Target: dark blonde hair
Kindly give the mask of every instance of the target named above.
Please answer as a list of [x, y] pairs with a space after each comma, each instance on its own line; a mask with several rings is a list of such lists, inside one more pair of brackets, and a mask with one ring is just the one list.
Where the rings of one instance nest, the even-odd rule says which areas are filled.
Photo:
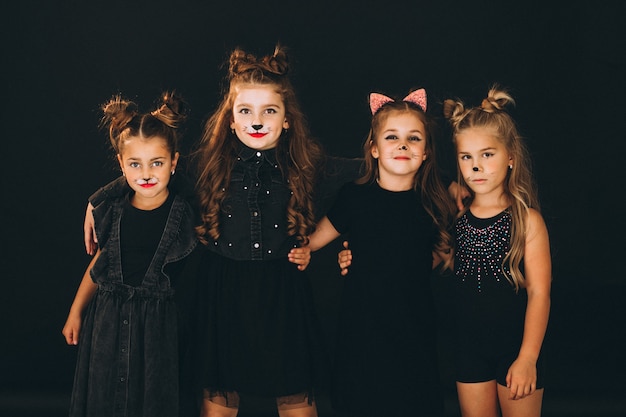
[[124, 143], [128, 137], [139, 137], [145, 139], [157, 137], [164, 138], [173, 158], [178, 149], [179, 135], [178, 129], [187, 117], [187, 107], [182, 98], [174, 92], [164, 92], [156, 109], [147, 113], [140, 113], [136, 104], [132, 101], [124, 99], [120, 94], [116, 95], [100, 107], [104, 114], [101, 124], [108, 128], [110, 143], [115, 153], [119, 154], [123, 152]]
[[[504, 183], [504, 191], [509, 200], [512, 223], [510, 249], [503, 261], [503, 266], [508, 264], [509, 273], [503, 268], [505, 274], [511, 283], [517, 290], [524, 285], [524, 278], [520, 268], [524, 253], [529, 208], [539, 209], [539, 201], [531, 170], [531, 163], [527, 149], [514, 121], [505, 108], [516, 103], [506, 90], [495, 86], [490, 89], [486, 98], [482, 100], [482, 105], [466, 109], [462, 101], [449, 99], [444, 101], [444, 114], [449, 120], [453, 128], [453, 140], [455, 144], [457, 135], [466, 129], [475, 128], [489, 129], [505, 147], [513, 161], [512, 167], [509, 171]], [[461, 174], [457, 164], [458, 183], [468, 188]], [[461, 214], [466, 211], [474, 197], [470, 189], [471, 196]]]
[[389, 116], [401, 113], [408, 113], [413, 115], [424, 124], [426, 131], [426, 143], [425, 152], [427, 156], [415, 175], [413, 186], [415, 191], [420, 193], [423, 206], [437, 227], [439, 234], [435, 247], [437, 251], [448, 252], [454, 243], [450, 231], [454, 222], [456, 210], [454, 203], [441, 179], [437, 165], [437, 158], [434, 137], [435, 126], [433, 120], [417, 105], [411, 102], [396, 100], [385, 104], [373, 115], [369, 132], [363, 147], [365, 168], [365, 174], [356, 182], [360, 184], [371, 183], [378, 179], [378, 163], [371, 153], [371, 149], [379, 139], [380, 130]]
[[230, 55], [228, 76], [229, 86], [217, 110], [207, 121], [196, 157], [198, 171], [197, 190], [202, 217], [202, 223], [197, 229], [201, 242], [207, 243], [207, 236], [215, 240], [220, 236], [219, 225], [219, 213], [229, 185], [231, 172], [237, 155], [238, 138], [231, 133], [230, 125], [233, 117], [233, 106], [239, 87], [246, 85], [272, 86], [281, 97], [285, 105], [286, 119], [289, 124], [288, 132], [283, 130], [276, 149], [276, 155], [279, 166], [292, 194], [287, 207], [288, 234], [306, 243], [308, 235], [314, 230], [315, 224], [313, 204], [313, 194], [317, 167], [322, 154], [321, 146], [311, 138], [306, 122], [296, 98], [294, 89], [288, 77], [289, 68], [286, 50], [278, 45], [273, 54], [259, 59], [241, 49], [235, 49]]

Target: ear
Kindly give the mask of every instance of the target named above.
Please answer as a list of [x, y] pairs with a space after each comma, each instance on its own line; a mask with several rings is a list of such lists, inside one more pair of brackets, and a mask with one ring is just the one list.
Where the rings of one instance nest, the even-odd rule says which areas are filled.
[[283, 123], [283, 129], [289, 129], [289, 123], [286, 118]]
[[122, 158], [120, 154], [118, 152], [117, 157], [117, 159], [121, 170], [123, 175], [125, 176], [124, 168]]
[[370, 141], [370, 152], [374, 159], [378, 159], [379, 155], [379, 151], [377, 145], [372, 141]]
[[423, 160], [424, 162], [427, 158], [427, 153], [424, 153], [423, 156]]
[[172, 160], [172, 168], [171, 166], [172, 171], [176, 171], [175, 170], [177, 166], [177, 163], [179, 159], [179, 152], [176, 152]]

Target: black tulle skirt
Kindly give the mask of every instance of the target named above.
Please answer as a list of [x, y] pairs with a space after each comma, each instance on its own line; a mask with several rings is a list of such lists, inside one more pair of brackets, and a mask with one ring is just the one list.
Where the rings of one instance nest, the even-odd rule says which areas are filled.
[[327, 353], [316, 316], [308, 276], [285, 258], [277, 260], [261, 261], [237, 261], [209, 252], [207, 262], [201, 277], [203, 294], [200, 298], [198, 343], [195, 348], [198, 365], [198, 385], [206, 392], [249, 394], [268, 397], [280, 397], [303, 393], [311, 396], [327, 375]]

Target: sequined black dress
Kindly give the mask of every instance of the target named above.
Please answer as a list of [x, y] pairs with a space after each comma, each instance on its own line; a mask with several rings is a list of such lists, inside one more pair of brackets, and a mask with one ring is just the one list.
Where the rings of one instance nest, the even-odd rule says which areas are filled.
[[[497, 379], [500, 384], [506, 385], [505, 377], [509, 367], [518, 355], [522, 340], [527, 299], [526, 291], [522, 288], [516, 293], [515, 289], [505, 276], [503, 271], [508, 271], [508, 266], [501, 264], [509, 249], [511, 233], [511, 214], [506, 210], [491, 218], [477, 218], [469, 210], [456, 222], [455, 281], [456, 331], [455, 356], [457, 380], [464, 382], [479, 382]], [[542, 386], [542, 356], [538, 365], [539, 386]]]

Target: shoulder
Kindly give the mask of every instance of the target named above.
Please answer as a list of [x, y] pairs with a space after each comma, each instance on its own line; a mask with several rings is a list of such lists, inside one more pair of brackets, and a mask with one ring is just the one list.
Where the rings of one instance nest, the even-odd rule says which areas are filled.
[[529, 208], [527, 216], [527, 241], [537, 238], [547, 238], [548, 234], [547, 227], [543, 217], [539, 211], [533, 208]]
[[328, 176], [344, 176], [355, 179], [362, 174], [364, 160], [361, 158], [350, 158], [331, 156], [325, 155], [322, 161], [321, 171]]

